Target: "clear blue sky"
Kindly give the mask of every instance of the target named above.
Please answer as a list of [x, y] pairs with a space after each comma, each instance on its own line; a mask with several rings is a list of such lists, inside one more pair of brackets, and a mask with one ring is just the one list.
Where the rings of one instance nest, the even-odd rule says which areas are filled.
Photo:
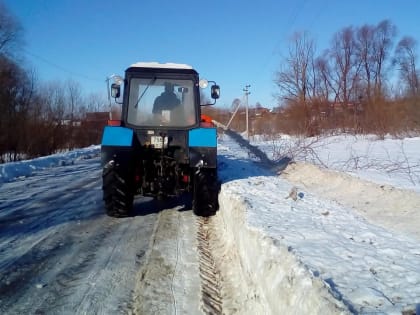
[[122, 74], [129, 65], [138, 61], [176, 62], [191, 64], [204, 78], [217, 81], [222, 90], [222, 97], [217, 104], [230, 106], [234, 98], [242, 98], [244, 85], [251, 84], [249, 100], [250, 104], [258, 103], [271, 108], [277, 104], [272, 95], [277, 91], [273, 83], [274, 75], [282, 60], [287, 54], [290, 35], [297, 31], [308, 31], [315, 40], [319, 51], [326, 49], [334, 33], [349, 25], [375, 24], [387, 18], [396, 25], [399, 31], [397, 40], [404, 35], [412, 36], [420, 43], [420, 0], [286, 0], [232, 1], [214, 0], [210, 1], [184, 0], [123, 0], [119, 1], [99, 0], [3, 0], [9, 11], [17, 17], [24, 29], [25, 50], [24, 55], [29, 65], [35, 69], [41, 81], [66, 80], [70, 78], [80, 83], [84, 93], [106, 93], [105, 78], [113, 73]]

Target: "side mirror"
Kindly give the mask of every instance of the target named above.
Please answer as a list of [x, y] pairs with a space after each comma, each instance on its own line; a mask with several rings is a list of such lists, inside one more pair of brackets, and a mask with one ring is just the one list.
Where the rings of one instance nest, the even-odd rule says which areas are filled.
[[211, 98], [215, 99], [215, 100], [219, 98], [220, 96], [220, 87], [217, 85], [212, 85], [211, 88]]
[[217, 85], [215, 81], [209, 81], [205, 79], [201, 79], [199, 82], [199, 87], [202, 89], [204, 89], [208, 87], [209, 82], [213, 83], [212, 84], [210, 94], [211, 92], [211, 98], [215, 100], [213, 101], [215, 102], [206, 104], [201, 104], [201, 106], [215, 105], [216, 101], [220, 96], [220, 89], [219, 85]]
[[121, 88], [120, 90], [120, 85], [116, 84], [118, 83], [113, 83], [111, 86], [111, 96], [114, 98], [119, 98], [120, 96]]

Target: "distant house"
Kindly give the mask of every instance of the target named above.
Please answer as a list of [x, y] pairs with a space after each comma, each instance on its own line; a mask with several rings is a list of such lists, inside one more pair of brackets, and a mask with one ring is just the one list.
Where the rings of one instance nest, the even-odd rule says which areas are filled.
[[357, 113], [359, 113], [363, 111], [363, 107], [361, 103], [347, 102], [349, 103], [339, 102], [331, 102], [330, 105], [330, 109], [334, 111], [335, 112], [340, 113], [346, 111]]
[[[267, 108], [261, 107], [258, 107], [254, 108], [249, 108], [248, 112], [250, 119], [257, 119], [266, 115], [270, 113], [270, 110]], [[244, 109], [238, 113], [241, 115], [245, 115], [246, 113], [245, 109]]]
[[254, 109], [253, 108], [253, 113], [256, 118], [259, 117], [261, 117], [265, 115], [270, 113], [270, 110], [268, 108], [262, 107], [258, 107]]
[[[80, 127], [81, 125], [81, 121], [79, 120], [63, 119], [60, 124], [62, 126], [67, 126]], [[57, 122], [56, 124], [58, 124]]]

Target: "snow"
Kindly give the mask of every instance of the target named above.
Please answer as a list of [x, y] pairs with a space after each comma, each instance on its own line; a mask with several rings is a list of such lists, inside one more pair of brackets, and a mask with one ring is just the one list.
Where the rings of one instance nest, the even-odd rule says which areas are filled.
[[[138, 274], [134, 297], [135, 304], [134, 314], [150, 314], [153, 309], [155, 314], [195, 314], [200, 308], [199, 301], [200, 283], [198, 280], [198, 258], [194, 249], [197, 246], [193, 239], [196, 234], [196, 227], [194, 224], [194, 219], [188, 212], [184, 212], [176, 210], [160, 212], [154, 228], [153, 250], [149, 251], [146, 258], [147, 263], [143, 267]], [[170, 228], [171, 222], [175, 222], [180, 229], [176, 231]]]
[[[242, 211], [245, 217], [240, 234], [244, 234], [243, 227], [273, 240], [272, 246], [280, 252], [286, 249], [294, 255], [297, 261], [289, 267], [289, 271], [303, 265], [307, 269], [308, 281], [319, 278], [333, 295], [353, 312], [368, 313], [375, 312], [399, 315], [404, 308], [420, 308], [420, 248], [419, 243], [420, 217], [420, 197], [417, 192], [419, 181], [408, 181], [405, 173], [394, 172], [392, 178], [386, 174], [372, 178], [372, 182], [365, 182], [338, 172], [333, 173], [314, 167], [306, 167], [300, 163], [291, 165], [278, 176], [257, 169], [256, 165], [249, 162], [251, 156], [226, 136], [220, 140], [219, 153], [223, 158], [220, 171], [224, 183], [221, 194], [222, 203], [230, 198], [234, 200], [241, 199], [240, 206], [227, 202], [229, 210], [218, 213], [227, 221], [231, 220], [233, 225], [238, 224], [237, 218], [229, 218], [232, 211]], [[358, 141], [353, 137], [352, 155], [358, 147], [362, 155], [368, 151], [377, 153], [365, 157], [382, 162], [399, 158], [401, 147], [409, 143], [412, 149], [404, 151], [407, 161], [416, 161], [420, 147], [419, 139], [389, 140], [384, 142]], [[319, 140], [317, 156], [328, 156], [330, 164], [337, 165], [346, 160], [346, 150], [338, 148], [344, 144], [347, 137]], [[273, 305], [287, 305], [287, 300], [301, 296], [300, 285], [295, 286], [270, 300]], [[242, 255], [247, 264], [252, 264], [256, 256], [246, 248]], [[404, 187], [411, 190], [402, 191], [382, 184], [374, 184], [385, 178], [387, 184], [392, 183], [397, 187]], [[296, 200], [287, 197], [295, 186], [298, 191]], [[371, 173], [362, 169], [356, 174], [366, 179]], [[419, 178], [419, 169], [412, 168], [412, 178]], [[274, 147], [270, 143], [256, 142], [262, 148]], [[385, 146], [382, 156], [372, 147]], [[337, 148], [337, 154], [331, 154], [332, 143]], [[255, 265], [249, 270], [262, 270]], [[380, 171], [379, 164], [375, 164], [376, 172]], [[270, 287], [265, 287], [265, 291], [270, 293]], [[235, 159], [235, 164], [226, 162]], [[342, 201], [349, 192], [350, 197]], [[393, 232], [386, 228], [392, 226]], [[271, 278], [270, 285], [276, 280]], [[336, 181], [343, 181], [341, 186]], [[294, 307], [302, 306], [299, 302]], [[359, 202], [366, 203], [362, 207]]]
[[[135, 276], [145, 259], [144, 253], [148, 247], [150, 238], [157, 215], [157, 210], [149, 211], [146, 207], [147, 214], [119, 220], [105, 216], [102, 198], [100, 161], [99, 154], [92, 154], [92, 148], [87, 148], [84, 155], [75, 158], [70, 152], [61, 156], [62, 164], [43, 169], [39, 168], [24, 178], [26, 168], [22, 168], [18, 180], [0, 183], [0, 314], [116, 314], [130, 307], [132, 292], [135, 285]], [[25, 161], [22, 165], [36, 164], [38, 161]], [[50, 164], [54, 164], [54, 157], [47, 157], [46, 160], [52, 159]]]
[[132, 63], [131, 67], [136, 67], [155, 68], [161, 68], [180, 69], [193, 69], [192, 66], [186, 64], [172, 63], [168, 63], [148, 62], [138, 62], [133, 64]]
[[278, 158], [281, 153], [291, 155], [295, 161], [312, 163], [319, 166], [347, 173], [363, 179], [400, 188], [409, 189], [420, 192], [420, 137], [397, 139], [388, 136], [383, 140], [378, 140], [378, 136], [370, 135], [363, 136], [345, 135], [317, 138], [298, 139], [283, 135], [268, 140], [258, 136], [250, 140], [266, 153], [272, 159]]
[[[264, 151], [271, 160], [277, 161], [286, 153], [292, 154], [295, 162], [277, 172], [269, 168], [245, 147], [241, 146], [226, 135], [219, 137], [218, 147], [219, 171], [222, 186], [219, 198], [220, 210], [213, 219], [213, 229], [220, 238], [214, 250], [218, 257], [225, 293], [224, 309], [226, 314], [339, 313], [352, 313], [399, 314], [403, 311], [420, 312], [420, 143], [420, 138], [392, 139], [378, 140], [373, 137], [336, 136], [332, 137], [300, 140], [310, 143], [305, 152], [297, 150], [294, 146], [298, 140], [284, 136], [274, 139], [253, 138], [251, 143]], [[3, 185], [20, 181], [52, 167], [74, 165], [76, 161], [99, 154], [99, 146], [88, 148], [32, 160], [0, 165], [0, 193]], [[196, 291], [196, 283], [188, 282], [188, 271], [177, 266], [176, 278], [190, 288], [188, 292]], [[176, 288], [180, 284], [173, 286], [176, 303], [183, 313], [188, 313], [188, 303], [183, 299], [182, 288]], [[174, 257], [175, 265], [189, 248], [185, 242]], [[196, 264], [193, 253], [189, 250], [182, 265]], [[191, 226], [185, 230], [194, 230], [193, 222], [185, 217], [183, 223]], [[35, 283], [35, 290], [43, 290], [44, 283]], [[194, 302], [190, 313], [195, 313], [199, 306]], [[168, 245], [162, 240], [162, 253], [166, 252]], [[193, 298], [191, 292], [184, 299]], [[294, 189], [297, 195], [290, 194]]]
[[100, 146], [96, 145], [97, 146], [91, 146], [87, 148], [73, 150], [68, 152], [51, 155], [46, 157], [42, 157], [30, 160], [0, 164], [0, 184], [6, 182], [12, 181], [20, 177], [21, 178], [31, 176], [34, 172], [56, 166], [60, 166], [69, 165], [80, 159], [88, 159], [100, 153]]

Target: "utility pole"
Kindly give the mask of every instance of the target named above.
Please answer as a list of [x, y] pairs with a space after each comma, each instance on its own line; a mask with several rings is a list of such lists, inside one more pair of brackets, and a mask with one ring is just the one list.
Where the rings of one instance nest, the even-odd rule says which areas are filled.
[[249, 108], [248, 101], [248, 95], [252, 93], [248, 91], [250, 90], [248, 89], [252, 86], [248, 84], [247, 84], [243, 90], [245, 92], [246, 108], [246, 134], [248, 141], [249, 139], [249, 113], [248, 106]]

